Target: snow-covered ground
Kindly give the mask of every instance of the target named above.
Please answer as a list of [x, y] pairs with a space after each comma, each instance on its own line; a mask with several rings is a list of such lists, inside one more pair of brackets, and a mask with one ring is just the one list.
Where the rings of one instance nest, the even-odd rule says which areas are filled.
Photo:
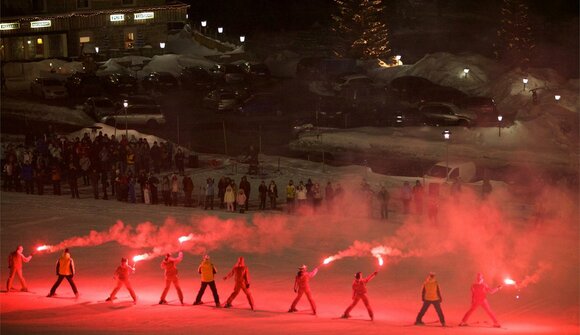
[[[81, 200], [49, 195], [42, 196], [8, 192], [0, 193], [2, 229], [0, 255], [3, 260], [19, 243], [25, 246], [25, 255], [41, 244], [70, 248], [77, 267], [75, 279], [82, 296], [76, 300], [65, 281], [54, 298], [45, 298], [55, 278], [54, 265], [62, 250], [39, 252], [23, 268], [31, 293], [12, 292], [0, 294], [2, 334], [161, 334], [166, 333], [241, 334], [348, 333], [358, 331], [370, 334], [424, 334], [428, 332], [452, 334], [579, 334], [579, 314], [578, 197], [556, 188], [545, 187], [539, 200], [544, 206], [544, 220], [536, 226], [533, 202], [514, 197], [499, 183], [495, 183], [492, 197], [486, 202], [480, 201], [478, 189], [465, 188], [461, 198], [442, 198], [437, 225], [430, 224], [425, 215], [402, 214], [397, 190], [406, 178], [377, 175], [361, 167], [333, 168], [316, 163], [280, 158], [281, 171], [270, 170], [267, 180], [276, 179], [281, 195], [288, 179], [340, 182], [347, 191], [344, 201], [328, 212], [325, 205], [318, 214], [287, 215], [281, 212], [250, 212], [243, 214], [179, 207], [151, 206], [93, 199], [88, 188], [81, 189]], [[169, 306], [157, 305], [164, 284], [160, 255], [140, 262], [131, 280], [140, 300], [135, 306], [123, 288], [114, 303], [104, 301], [114, 286], [112, 274], [120, 259], [146, 253], [156, 255], [181, 249], [177, 238], [191, 233], [197, 238], [184, 244], [185, 258], [179, 267], [186, 305], [180, 307], [174, 290], [169, 291]], [[225, 302], [234, 282], [221, 280], [240, 255], [245, 257], [251, 272], [251, 288], [258, 311], [250, 312], [244, 295], [238, 296], [233, 309], [214, 309], [210, 292], [205, 295], [203, 306], [190, 306], [199, 287], [197, 267], [204, 253], [209, 253], [218, 270], [217, 283], [221, 301]], [[469, 287], [478, 271], [483, 272], [489, 285], [498, 285], [507, 277], [515, 279], [521, 287], [508, 286], [488, 299], [502, 324], [503, 329], [493, 329], [487, 316], [480, 310], [473, 315], [468, 328], [456, 328], [470, 301]], [[367, 274], [380, 267], [369, 251], [375, 246], [385, 246], [393, 249], [376, 279], [368, 284], [370, 301], [375, 313], [375, 322], [370, 322], [362, 304], [356, 307], [350, 320], [338, 319], [350, 302], [352, 277], [357, 270]], [[426, 327], [411, 326], [421, 305], [420, 292], [421, 284], [429, 271], [437, 272], [444, 299], [443, 307], [449, 328], [439, 329], [435, 312], [430, 310], [425, 317]], [[292, 289], [296, 269], [302, 264], [322, 269], [311, 282], [319, 316], [311, 316], [305, 297], [298, 307], [299, 314], [286, 313], [294, 297]], [[370, 213], [362, 196], [356, 192], [364, 177], [375, 191], [386, 184], [392, 196], [389, 221], [379, 221], [376, 201]], [[188, 169], [197, 188], [209, 176], [229, 175], [239, 182], [243, 172], [241, 166], [238, 174], [232, 169]], [[321, 266], [323, 259], [344, 250], [348, 257]], [[251, 179], [253, 208], [257, 206], [256, 191], [259, 179]], [[270, 168], [277, 165], [278, 157], [263, 157]], [[2, 266], [2, 280], [6, 279], [6, 268]]]

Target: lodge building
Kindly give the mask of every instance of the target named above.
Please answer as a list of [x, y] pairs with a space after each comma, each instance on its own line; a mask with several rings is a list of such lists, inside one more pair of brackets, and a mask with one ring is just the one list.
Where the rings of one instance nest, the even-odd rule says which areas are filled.
[[140, 50], [158, 49], [165, 41], [169, 32], [182, 29], [186, 21], [188, 5], [176, 1], [156, 0], [2, 0], [2, 15], [0, 19], [0, 61], [17, 61], [50, 58], [76, 58], [85, 53], [97, 53], [110, 56], [139, 53]]

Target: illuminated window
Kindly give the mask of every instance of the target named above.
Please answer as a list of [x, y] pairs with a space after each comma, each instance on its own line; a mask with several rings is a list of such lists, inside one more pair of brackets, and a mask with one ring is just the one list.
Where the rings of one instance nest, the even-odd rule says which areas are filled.
[[90, 37], [86, 36], [82, 36], [84, 37], [80, 37], [80, 43], [89, 43], [90, 41]]
[[133, 49], [134, 47], [135, 37], [134, 39], [135, 32], [133, 31], [127, 31], [129, 32], [125, 32], [125, 49]]
[[43, 39], [41, 38], [37, 38], [37, 43], [38, 45], [42, 45], [43, 43]]

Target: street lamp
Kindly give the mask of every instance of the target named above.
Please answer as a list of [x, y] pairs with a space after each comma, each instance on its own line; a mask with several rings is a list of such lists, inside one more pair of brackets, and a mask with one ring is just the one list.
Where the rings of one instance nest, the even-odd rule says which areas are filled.
[[245, 36], [243, 35], [242, 34], [239, 38], [240, 42], [243, 43], [245, 42]]
[[503, 116], [502, 115], [498, 115], [497, 117], [498, 123], [498, 136], [501, 137], [501, 129]]
[[126, 139], [128, 142], [128, 130], [127, 113], [128, 101], [124, 99], [123, 104], [125, 116], [126, 135]]
[[99, 52], [99, 47], [97, 46], [96, 45], [95, 50], [96, 54], [100, 53]]
[[161, 49], [162, 53], [163, 55], [164, 53], [164, 51], [166, 44], [165, 42], [160, 42], [159, 45]]
[[223, 27], [218, 27], [217, 30], [219, 34], [222, 34], [224, 29]]
[[523, 85], [523, 89], [525, 92], [526, 88], [528, 82], [528, 78], [524, 78], [522, 79]]
[[466, 67], [466, 68], [463, 69], [464, 74], [464, 78], [467, 78], [468, 74], [470, 71], [470, 69]]
[[556, 102], [560, 102], [558, 101], [562, 98], [561, 97], [560, 95], [554, 95], [554, 98]]
[[449, 144], [450, 140], [451, 132], [450, 130], [444, 130], [442, 133], [443, 137], [447, 144], [446, 145], [446, 182], [450, 181], [449, 180]]

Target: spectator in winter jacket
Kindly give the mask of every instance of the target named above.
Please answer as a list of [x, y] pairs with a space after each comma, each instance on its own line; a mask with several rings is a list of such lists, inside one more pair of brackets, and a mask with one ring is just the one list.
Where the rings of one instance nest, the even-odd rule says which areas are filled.
[[137, 303], [137, 297], [129, 281], [129, 277], [130, 273], [135, 271], [135, 268], [130, 266], [127, 258], [121, 258], [121, 264], [119, 265], [114, 273], [114, 277], [117, 282], [116, 286], [113, 290], [110, 295], [105, 301], [111, 301], [116, 299], [116, 295], [120, 288], [124, 285], [130, 293], [131, 296], [135, 304]]
[[213, 293], [214, 301], [217, 308], [221, 307], [217, 290], [214, 279], [214, 276], [217, 272], [217, 270], [211, 261], [209, 255], [205, 255], [202, 262], [198, 268], [198, 272], [201, 276], [201, 286], [199, 290], [195, 300], [194, 305], [198, 305], [203, 303], [201, 299], [208, 285]]
[[261, 210], [265, 210], [266, 208], [266, 201], [268, 190], [267, 185], [266, 187], [265, 181], [262, 180], [259, 186], [259, 190], [258, 188], [259, 194], [260, 203], [259, 208]]
[[298, 208], [302, 208], [306, 205], [307, 199], [307, 191], [303, 181], [300, 181], [298, 186], [296, 188], [296, 196], [297, 206]]
[[250, 287], [250, 279], [248, 267], [245, 264], [243, 257], [239, 257], [237, 262], [229, 273], [222, 279], [226, 280], [234, 275], [235, 282], [234, 291], [229, 297], [224, 307], [228, 308], [232, 307], [232, 303], [239, 293], [240, 290], [242, 290], [246, 296], [250, 305], [251, 309], [254, 310], [254, 303], [253, 298], [249, 289]]
[[268, 195], [270, 199], [270, 206], [272, 210], [275, 210], [277, 206], [277, 202], [278, 194], [277, 186], [274, 180], [271, 180], [271, 181], [268, 187]]
[[206, 211], [209, 207], [212, 211], [214, 208], [214, 193], [215, 195], [214, 179], [212, 178], [207, 178], [205, 190], [205, 201], [204, 208]]
[[388, 219], [388, 211], [390, 195], [385, 186], [382, 186], [379, 192], [378, 193], [378, 198], [380, 206], [380, 213], [381, 219]]
[[227, 211], [233, 212], [234, 210], [234, 204], [236, 196], [233, 189], [232, 185], [227, 185], [224, 196], [224, 200], [227, 205]]
[[224, 175], [219, 179], [218, 184], [218, 196], [220, 203], [220, 208], [224, 208], [225, 207], [225, 203], [224, 199], [226, 187], [230, 184], [229, 183]]
[[371, 320], [375, 318], [372, 309], [368, 300], [367, 293], [366, 284], [375, 277], [379, 273], [376, 271], [364, 279], [361, 272], [357, 272], [355, 275], [355, 279], [352, 284], [353, 294], [352, 298], [353, 300], [350, 306], [347, 308], [341, 318], [349, 318], [351, 310], [357, 305], [360, 300], [362, 300], [367, 310]]
[[51, 179], [53, 187], [53, 194], [56, 195], [61, 195], [61, 171], [59, 166], [58, 163], [55, 163], [52, 168], [51, 171]]
[[80, 198], [79, 194], [78, 185], [78, 171], [76, 167], [72, 162], [70, 165], [69, 163], [68, 177], [68, 181], [71, 192], [71, 197], [74, 198]]
[[316, 315], [316, 306], [311, 294], [309, 283], [310, 279], [314, 277], [318, 273], [318, 268], [315, 268], [312, 272], [307, 272], [307, 265], [303, 265], [297, 270], [299, 270], [295, 278], [294, 291], [297, 295], [292, 304], [288, 312], [297, 312], [296, 306], [300, 300], [303, 294], [305, 294], [310, 304], [313, 314]]
[[22, 272], [23, 267], [23, 263], [27, 263], [32, 259], [32, 255], [26, 257], [23, 253], [23, 246], [19, 245], [16, 250], [9, 254], [8, 258], [9, 268], [9, 276], [7, 280], [6, 288], [8, 293], [15, 289], [11, 286], [16, 275], [20, 281], [21, 285], [21, 289], [20, 291], [24, 292], [28, 291], [27, 285]]
[[405, 181], [402, 188], [401, 189], [401, 197], [403, 205], [403, 210], [404, 214], [408, 214], [409, 212], [410, 203], [412, 199], [412, 190], [410, 186], [408, 181]]
[[244, 213], [245, 211], [245, 205], [247, 201], [247, 198], [245, 194], [243, 189], [239, 189], [238, 193], [236, 197], [236, 202], [240, 213]]
[[95, 199], [99, 199], [99, 188], [100, 174], [98, 170], [96, 168], [92, 168], [90, 174], [90, 180], [93, 191], [94, 197]]
[[246, 211], [248, 210], [249, 201], [250, 197], [251, 186], [246, 176], [243, 176], [241, 180], [238, 188], [243, 190], [246, 197], [245, 201], [243, 205]]
[[290, 180], [286, 188], [286, 197], [287, 209], [288, 213], [293, 213], [294, 211], [295, 202], [296, 194], [296, 189], [293, 183], [293, 180]]
[[79, 294], [76, 286], [73, 280], [75, 273], [75, 268], [74, 261], [71, 256], [70, 252], [68, 248], [66, 248], [56, 264], [56, 274], [58, 278], [54, 285], [52, 287], [47, 297], [51, 297], [55, 295], [57, 289], [61, 283], [63, 279], [67, 279], [76, 297], [78, 298]]
[[171, 189], [170, 187], [171, 193], [171, 205], [173, 206], [177, 206], [178, 200], [179, 189], [179, 185], [178, 176], [174, 173], [171, 178]]
[[102, 189], [103, 194], [103, 198], [101, 199], [108, 200], [107, 187], [108, 189], [109, 183], [107, 170], [105, 170], [101, 173], [100, 177], [100, 181]]
[[34, 172], [33, 168], [31, 164], [24, 164], [23, 163], [21, 172], [22, 178], [24, 182], [24, 186], [26, 194], [34, 194], [34, 183], [33, 185]]
[[182, 261], [183, 257], [183, 252], [180, 251], [177, 258], [173, 258], [170, 253], [167, 253], [164, 259], [161, 264], [161, 268], [165, 270], [165, 287], [163, 292], [160, 298], [159, 304], [167, 304], [167, 301], [165, 299], [168, 292], [172, 283], [176, 290], [181, 304], [184, 304], [183, 298], [183, 294], [179, 284], [178, 275], [178, 271], [176, 265]]
[[165, 206], [170, 206], [171, 204], [171, 184], [168, 176], [164, 176], [161, 185], [162, 195], [164, 202]]
[[417, 214], [422, 214], [423, 212], [423, 203], [424, 189], [420, 181], [416, 179], [416, 182], [412, 189], [413, 199], [415, 205], [415, 209]]
[[315, 209], [318, 209], [319, 208], [322, 201], [322, 191], [318, 182], [315, 182], [311, 190], [312, 198], [313, 205]]
[[423, 305], [421, 309], [416, 318], [415, 325], [424, 325], [422, 319], [424, 315], [430, 306], [433, 305], [436, 311], [442, 326], [445, 326], [445, 320], [444, 315], [441, 309], [442, 298], [437, 280], [436, 280], [434, 272], [430, 272], [422, 287], [422, 297]]
[[490, 317], [494, 321], [493, 326], [498, 328], [501, 327], [492, 310], [491, 309], [487, 300], [487, 294], [494, 294], [503, 287], [501, 285], [495, 288], [490, 288], [484, 281], [483, 275], [481, 273], [477, 273], [476, 282], [471, 286], [472, 300], [471, 306], [464, 316], [459, 326], [468, 326], [467, 322], [470, 316], [477, 308], [477, 307], [481, 306]]

